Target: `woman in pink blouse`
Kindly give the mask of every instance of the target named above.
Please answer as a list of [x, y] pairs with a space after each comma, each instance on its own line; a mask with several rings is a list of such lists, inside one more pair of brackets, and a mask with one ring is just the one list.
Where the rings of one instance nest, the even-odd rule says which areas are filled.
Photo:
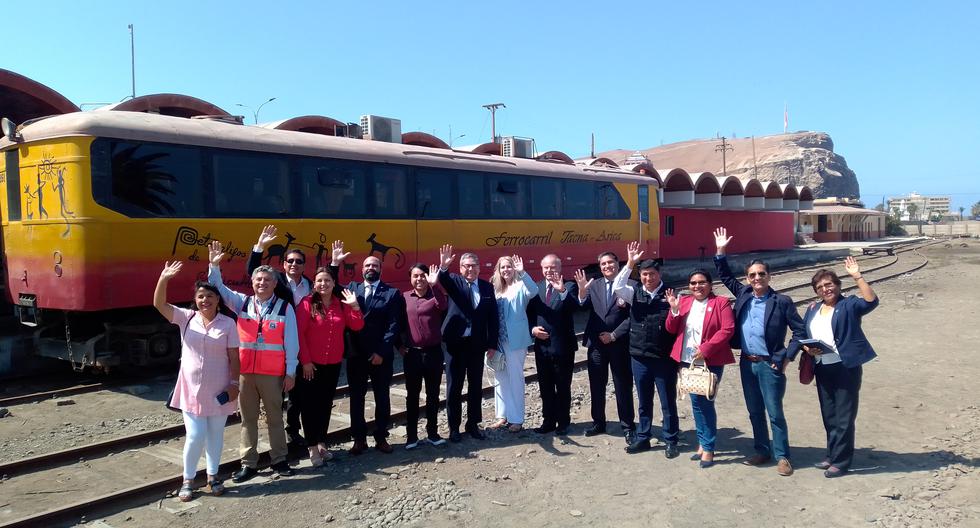
[[162, 271], [154, 292], [154, 307], [167, 319], [180, 328], [182, 345], [180, 370], [170, 406], [181, 409], [187, 434], [183, 452], [183, 483], [178, 495], [180, 500], [186, 502], [193, 498], [193, 484], [202, 450], [206, 452], [207, 480], [212, 495], [221, 495], [225, 490], [217, 476], [223, 444], [223, 435], [227, 416], [236, 411], [239, 381], [239, 339], [235, 320], [220, 312], [229, 312], [223, 305], [218, 290], [206, 282], [198, 281], [195, 285], [194, 301], [196, 310], [180, 308], [166, 302], [168, 281], [179, 272], [182, 266], [180, 262], [168, 262]]
[[299, 360], [303, 370], [295, 389], [299, 394], [300, 410], [304, 434], [313, 467], [319, 467], [332, 457], [326, 447], [326, 438], [332, 406], [344, 352], [344, 329], [355, 331], [363, 329], [364, 323], [355, 294], [336, 285], [336, 281], [327, 268], [317, 268], [313, 283], [313, 292], [302, 300], [296, 308], [296, 316], [300, 345]]

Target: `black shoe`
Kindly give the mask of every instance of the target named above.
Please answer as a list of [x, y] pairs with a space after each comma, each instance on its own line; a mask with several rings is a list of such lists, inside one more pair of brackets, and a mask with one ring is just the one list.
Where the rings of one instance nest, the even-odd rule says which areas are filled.
[[714, 460], [707, 461], [703, 460], [702, 459], [699, 463], [699, 467], [702, 469], [706, 469], [712, 467], [714, 464]]
[[847, 470], [831, 465], [824, 473], [825, 478], [836, 478], [844, 476], [847, 472]]
[[664, 453], [666, 458], [671, 459], [678, 457], [680, 452], [678, 446], [675, 444], [667, 444]]
[[289, 446], [300, 447], [306, 447], [307, 444], [305, 440], [297, 431], [288, 430], [286, 431], [287, 437], [287, 443]]
[[636, 433], [634, 429], [625, 429], [624, 432], [624, 437], [627, 445], [632, 444], [635, 440]]
[[276, 475], [280, 477], [290, 477], [294, 475], [294, 472], [285, 460], [272, 465], [271, 468]]
[[249, 480], [256, 476], [258, 472], [255, 468], [248, 467], [243, 465], [238, 472], [234, 473], [232, 477], [232, 481], [236, 483], [241, 483]]
[[626, 452], [632, 454], [643, 452], [651, 449], [651, 445], [649, 440], [636, 440], [625, 448]]
[[534, 432], [540, 434], [545, 434], [550, 433], [556, 430], [556, 427], [553, 425], [543, 425], [533, 429]]
[[475, 440], [485, 440], [485, 435], [481, 432], [479, 428], [475, 426], [466, 428], [466, 432]]
[[558, 426], [555, 430], [555, 434], [558, 436], [564, 436], [568, 434], [568, 425], [564, 425], [562, 426]]
[[829, 460], [824, 460], [822, 461], [814, 464], [814, 467], [821, 470], [826, 470], [830, 468], [831, 464]]
[[442, 446], [446, 444], [446, 440], [441, 437], [438, 433], [428, 434], [427, 440], [431, 445], [436, 446]]
[[606, 433], [606, 428], [598, 424], [594, 424], [593, 426], [586, 430], [584, 434], [586, 437], [590, 437], [595, 436]]
[[458, 443], [462, 441], [462, 437], [460, 433], [457, 431], [452, 431], [449, 436], [449, 440], [454, 443]]

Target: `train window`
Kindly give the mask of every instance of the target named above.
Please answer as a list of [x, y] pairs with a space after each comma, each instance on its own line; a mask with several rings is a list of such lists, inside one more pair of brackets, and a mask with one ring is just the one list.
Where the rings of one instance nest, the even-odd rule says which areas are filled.
[[531, 179], [531, 216], [534, 218], [558, 218], [562, 216], [562, 191], [561, 180], [550, 178], [539, 177]]
[[483, 174], [474, 172], [460, 172], [458, 178], [458, 209], [460, 218], [484, 218], [486, 213], [486, 194], [484, 186], [484, 179]]
[[21, 195], [19, 171], [19, 155], [17, 147], [4, 152], [5, 168], [2, 174], [6, 182], [6, 195], [8, 204], [7, 213], [7, 221], [14, 221], [21, 220]]
[[527, 217], [528, 202], [527, 183], [526, 179], [520, 176], [499, 174], [488, 174], [488, 179], [491, 191], [490, 200], [491, 216], [497, 218], [522, 218]]
[[404, 167], [392, 166], [377, 166], [373, 170], [374, 217], [406, 217], [408, 213], [408, 184], [407, 171]]
[[564, 199], [565, 215], [566, 218], [592, 218], [594, 215], [595, 190], [594, 185], [591, 181], [577, 180], [565, 180], [565, 187]]
[[425, 170], [419, 170], [416, 174], [416, 207], [417, 217], [421, 219], [443, 219], [452, 217], [452, 195], [453, 189], [451, 173], [447, 171]]
[[598, 184], [598, 191], [596, 194], [596, 217], [606, 219], [629, 219], [629, 209], [619, 192], [612, 183], [605, 182]]
[[131, 217], [153, 217], [200, 218], [205, 216], [201, 149], [192, 147], [108, 140], [96, 140], [92, 147], [92, 162], [93, 196], [99, 204]]
[[640, 220], [644, 223], [649, 223], [650, 219], [649, 217], [650, 213], [649, 202], [649, 192], [648, 185], [637, 185], [638, 193], [638, 199]]
[[291, 193], [288, 165], [284, 157], [245, 152], [215, 151], [212, 158], [214, 181], [214, 205], [215, 215], [221, 217], [286, 217], [291, 215]]
[[304, 217], [317, 218], [346, 217], [367, 217], [367, 185], [364, 165], [354, 162], [314, 159], [302, 162], [300, 183], [303, 199]]
[[673, 236], [675, 231], [675, 217], [672, 215], [665, 215], [664, 218], [664, 226], [663, 228], [665, 236]]

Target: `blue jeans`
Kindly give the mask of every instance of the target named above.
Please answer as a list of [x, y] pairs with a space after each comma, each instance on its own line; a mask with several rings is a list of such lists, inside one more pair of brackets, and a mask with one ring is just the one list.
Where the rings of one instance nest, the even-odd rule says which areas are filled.
[[[714, 452], [717, 429], [717, 414], [715, 408], [714, 399], [710, 400], [704, 396], [693, 394], [689, 394], [692, 406], [692, 411], [696, 427], [696, 431], [699, 445], [703, 451]], [[716, 375], [719, 383], [722, 377], [724, 366], [708, 366], [709, 371]], [[688, 367], [689, 363], [681, 363], [681, 367]]]
[[638, 441], [649, 441], [652, 437], [653, 403], [655, 393], [659, 391], [662, 414], [662, 433], [663, 441], [668, 444], [674, 444], [678, 443], [679, 421], [676, 405], [677, 363], [671, 359], [662, 359], [632, 356], [631, 361], [632, 372], [638, 395], [638, 409], [639, 421], [635, 436]]
[[[740, 362], [740, 374], [744, 397], [753, 431], [755, 452], [764, 456], [772, 456], [777, 459], [790, 458], [788, 430], [783, 409], [783, 399], [786, 388], [786, 376], [782, 372], [774, 370], [767, 361], [753, 362], [743, 358]], [[772, 442], [770, 442], [769, 427], [770, 423], [772, 428]], [[765, 416], [768, 412], [768, 424]]]

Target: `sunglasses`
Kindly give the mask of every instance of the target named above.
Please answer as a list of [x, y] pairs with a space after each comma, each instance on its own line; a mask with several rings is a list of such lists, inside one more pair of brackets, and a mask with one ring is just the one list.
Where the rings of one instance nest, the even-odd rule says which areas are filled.
[[748, 273], [747, 277], [752, 278], [760, 277], [759, 278], [765, 277], [769, 274], [768, 273], [764, 271], [760, 271], [762, 272], [756, 272]]
[[293, 258], [289, 259], [286, 259], [286, 262], [290, 264], [304, 264], [305, 262], [306, 261], [302, 259]]

